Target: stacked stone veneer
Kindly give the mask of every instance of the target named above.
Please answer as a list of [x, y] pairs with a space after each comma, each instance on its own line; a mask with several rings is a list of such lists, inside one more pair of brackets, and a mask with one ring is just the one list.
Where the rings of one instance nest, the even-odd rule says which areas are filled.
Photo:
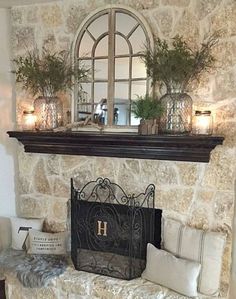
[[[36, 46], [57, 50], [70, 50], [77, 28], [86, 16], [94, 9], [107, 4], [124, 4], [136, 9], [146, 18], [154, 34], [159, 37], [169, 39], [177, 34], [183, 35], [193, 46], [197, 46], [206, 36], [215, 30], [221, 29], [221, 37], [214, 51], [217, 62], [217, 68], [203, 77], [199, 83], [192, 84], [190, 92], [196, 109], [206, 108], [213, 111], [215, 125], [214, 132], [225, 136], [224, 146], [218, 146], [212, 153], [209, 163], [192, 163], [128, 159], [34, 154], [26, 154], [20, 145], [18, 154], [19, 168], [19, 183], [20, 195], [17, 201], [18, 215], [28, 217], [47, 217], [48, 230], [60, 231], [66, 227], [67, 209], [67, 202], [70, 195], [70, 177], [76, 178], [81, 187], [85, 182], [101, 176], [107, 177], [123, 186], [127, 192], [140, 192], [150, 183], [154, 183], [156, 187], [156, 206], [163, 209], [164, 214], [181, 220], [195, 227], [227, 232], [228, 239], [224, 257], [222, 276], [222, 290], [226, 293], [228, 288], [231, 258], [232, 232], [231, 233], [235, 196], [234, 191], [236, 160], [236, 2], [232, 0], [134, 0], [112, 1], [99, 0], [97, 1], [67, 0], [49, 4], [19, 7], [12, 9], [12, 40], [14, 55], [22, 54]], [[32, 105], [33, 99], [17, 86], [17, 121], [19, 125], [23, 110]], [[70, 107], [69, 96], [64, 95], [66, 109]]]

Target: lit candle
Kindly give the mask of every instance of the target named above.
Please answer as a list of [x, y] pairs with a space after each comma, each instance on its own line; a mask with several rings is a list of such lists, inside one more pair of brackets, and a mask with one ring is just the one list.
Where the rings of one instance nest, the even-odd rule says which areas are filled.
[[23, 111], [22, 122], [22, 129], [25, 130], [33, 130], [35, 129], [35, 125], [36, 117], [34, 114], [34, 111]]
[[207, 135], [211, 135], [212, 133], [213, 127], [213, 123], [211, 113], [211, 111], [195, 111], [194, 121], [193, 128], [193, 132], [194, 134]]

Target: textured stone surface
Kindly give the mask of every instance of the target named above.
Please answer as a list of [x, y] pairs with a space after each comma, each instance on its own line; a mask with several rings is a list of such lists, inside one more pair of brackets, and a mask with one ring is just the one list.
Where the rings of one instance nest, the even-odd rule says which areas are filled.
[[59, 178], [55, 177], [53, 184], [53, 192], [54, 196], [59, 197], [69, 198], [70, 190], [70, 183], [69, 181], [65, 182], [65, 181]]
[[180, 184], [187, 185], [195, 185], [200, 176], [199, 165], [192, 163], [177, 163], [177, 167], [179, 168], [180, 180]]
[[60, 8], [59, 5], [48, 5], [44, 6], [41, 6], [40, 9], [40, 17], [44, 25], [50, 27], [57, 27], [61, 25], [62, 25], [63, 20], [62, 19], [62, 13]]
[[[201, 77], [200, 82], [194, 82], [190, 87], [195, 109], [211, 110], [214, 118], [214, 133], [225, 136], [224, 146], [219, 146], [212, 152], [210, 162], [206, 164], [164, 161], [139, 160], [95, 157], [25, 154], [20, 146], [18, 155], [20, 195], [16, 202], [19, 215], [48, 217], [44, 228], [49, 231], [61, 231], [67, 228], [66, 202], [70, 195], [70, 177], [76, 178], [76, 186], [80, 188], [87, 182], [100, 176], [109, 178], [123, 187], [126, 192], [142, 192], [149, 183], [154, 183], [156, 187], [155, 205], [163, 209], [163, 215], [177, 219], [196, 227], [224, 231], [228, 232], [227, 247], [224, 255], [221, 288], [225, 294], [228, 288], [231, 258], [231, 247], [232, 243], [231, 232], [235, 195], [234, 184], [236, 177], [236, 68], [236, 2], [232, 0], [150, 0], [146, 1], [128, 0], [96, 0], [83, 1], [68, 0], [58, 3], [18, 7], [12, 8], [12, 25], [13, 55], [16, 56], [35, 46], [70, 51], [74, 36], [80, 24], [90, 12], [107, 4], [118, 4], [127, 5], [139, 11], [146, 19], [154, 34], [169, 41], [176, 34], [183, 35], [195, 48], [215, 30], [222, 30], [218, 44], [212, 52], [217, 61], [215, 69]], [[85, 275], [78, 280], [77, 274], [71, 273], [63, 277], [59, 284], [63, 288], [57, 297], [57, 289], [49, 291], [48, 298], [65, 298], [71, 299], [88, 298], [136, 298], [156, 298], [156, 286], [145, 284], [140, 288], [130, 282], [128, 290], [121, 285], [110, 285], [111, 280], [95, 279]], [[33, 98], [17, 86], [17, 122], [20, 128], [22, 111], [33, 105]], [[21, 290], [16, 286], [8, 288], [15, 293], [10, 297], [15, 299], [42, 298], [42, 293], [38, 291], [37, 296], [30, 290]], [[70, 109], [70, 95], [62, 95], [65, 109]], [[93, 295], [89, 295], [90, 285], [96, 285]], [[27, 295], [19, 297], [21, 293], [26, 291]], [[171, 295], [166, 295], [165, 299], [172, 299]]]
[[87, 11], [83, 8], [79, 7], [80, 6], [71, 5], [66, 11], [65, 13], [66, 17], [66, 24], [67, 32], [75, 34], [79, 26], [83, 20], [87, 15]]
[[191, 205], [192, 201], [193, 194], [193, 190], [189, 188], [185, 189], [181, 188], [171, 188], [173, 189], [168, 188], [163, 190], [162, 188], [160, 191], [158, 187], [156, 194], [156, 199], [155, 203], [156, 207], [167, 210], [173, 210], [177, 212], [180, 212], [184, 214], [188, 213], [188, 211]]
[[230, 226], [233, 217], [234, 211], [234, 206], [235, 194], [232, 192], [227, 192], [229, 193], [223, 192], [217, 192], [216, 196], [215, 194], [214, 211], [216, 221], [220, 222], [224, 221], [223, 222]]
[[[207, 16], [208, 14], [212, 13], [215, 8], [221, 3], [221, 0], [215, 0], [207, 1], [203, 0], [199, 0], [197, 1], [196, 2], [196, 10], [198, 13], [199, 18], [200, 20]], [[220, 12], [222, 12], [221, 9]]]
[[38, 11], [39, 11], [38, 7], [32, 7], [34, 8], [30, 8], [27, 12], [27, 22], [32, 23], [37, 23], [38, 21]]
[[[45, 288], [32, 289], [28, 288], [23, 288], [22, 286], [12, 273], [6, 273], [6, 286], [8, 295], [8, 299], [33, 299], [31, 298], [40, 299], [92, 299], [147, 299], [187, 299], [190, 297], [183, 296], [156, 284], [144, 280], [140, 278], [129, 281], [111, 278], [104, 276], [99, 276], [95, 274], [78, 271], [68, 268], [68, 270], [58, 278], [53, 279], [49, 286]], [[214, 297], [199, 295], [198, 299], [210, 299]], [[224, 297], [217, 297], [220, 299], [227, 299]]]
[[[225, 4], [221, 9], [218, 9], [216, 13], [212, 15], [211, 20], [211, 30], [213, 31], [218, 30], [220, 29], [224, 35], [230, 36], [234, 36], [236, 33], [236, 2], [232, 0], [232, 3]], [[206, 4], [207, 6], [212, 5], [210, 4]], [[208, 3], [210, 2], [212, 3], [212, 1], [207, 1]], [[214, 2], [220, 2], [215, 0]]]
[[[224, 100], [228, 98], [233, 98], [235, 95], [236, 77], [236, 73], [235, 69], [230, 71], [224, 72], [218, 72], [215, 78], [215, 84], [213, 87], [213, 95], [215, 100], [220, 101]], [[235, 102], [230, 105], [231, 104], [227, 102], [226, 109], [233, 111], [230, 113], [236, 113], [236, 111], [235, 106], [236, 106]], [[223, 87], [219, 90], [218, 86], [222, 86]], [[233, 108], [232, 110], [229, 108]], [[225, 116], [226, 118], [227, 120], [227, 116]], [[234, 106], [234, 107], [231, 106], [235, 105]], [[221, 112], [222, 108], [220, 111]]]
[[210, 229], [211, 225], [212, 225], [211, 221], [213, 217], [212, 216], [212, 211], [210, 207], [210, 205], [206, 205], [196, 202], [191, 208], [191, 217], [188, 222], [188, 224], [200, 229], [206, 229], [206, 230]]
[[173, 19], [172, 10], [168, 9], [158, 9], [154, 14], [153, 16], [155, 19], [158, 26], [160, 30], [164, 36], [169, 36], [172, 31], [173, 21]]
[[206, 185], [213, 187], [218, 189], [216, 190], [227, 190], [232, 191], [234, 190], [235, 170], [236, 151], [235, 149], [219, 146], [212, 152], [210, 162], [207, 166], [205, 175], [203, 181], [203, 186], [208, 186]]
[[189, 5], [190, 1], [188, 0], [161, 0], [161, 2], [163, 5], [178, 6], [182, 7], [187, 6]]
[[46, 161], [46, 170], [49, 176], [50, 175], [59, 175], [60, 171], [60, 157], [57, 155], [50, 155]]
[[51, 194], [50, 184], [49, 184], [47, 176], [45, 171], [45, 167], [43, 159], [40, 159], [36, 165], [34, 171], [33, 180], [34, 180], [33, 184], [34, 184], [35, 191], [40, 193], [47, 194]]
[[176, 24], [175, 29], [175, 34], [173, 35], [181, 35], [188, 41], [192, 48], [195, 44], [196, 46], [196, 41], [198, 40], [199, 36], [199, 26], [194, 12], [190, 12], [187, 10], [186, 9], [183, 13], [183, 15], [181, 16]]
[[17, 28], [14, 29], [13, 41], [13, 45], [14, 49], [21, 50], [26, 50], [31, 49], [35, 46], [35, 42], [34, 31], [32, 27], [26, 26], [25, 27], [21, 27]]
[[23, 20], [23, 16], [22, 9], [17, 9], [17, 8], [13, 11], [12, 12], [12, 21], [16, 24], [22, 24]]
[[54, 220], [51, 218], [46, 218], [44, 222], [44, 226], [43, 231], [49, 232], [52, 233], [62, 232], [67, 230], [67, 225], [66, 221], [64, 221], [60, 222], [60, 221], [56, 219]]
[[21, 195], [19, 198], [18, 207], [18, 215], [22, 217], [37, 218], [43, 218], [47, 217], [48, 213], [49, 213], [51, 204], [50, 203], [50, 198], [49, 198], [44, 195], [38, 194], [29, 194], [27, 195]]
[[58, 221], [64, 221], [66, 219], [67, 215], [67, 201], [65, 200], [56, 200], [52, 206], [52, 208], [51, 213], [53, 214], [53, 218], [57, 220]]
[[[214, 48], [212, 52], [215, 58], [217, 59], [219, 67], [222, 69], [220, 70], [226, 70], [236, 63], [236, 55], [234, 54], [236, 50], [236, 42], [229, 40], [230, 41], [219, 42]], [[218, 31], [220, 29], [219, 27]]]

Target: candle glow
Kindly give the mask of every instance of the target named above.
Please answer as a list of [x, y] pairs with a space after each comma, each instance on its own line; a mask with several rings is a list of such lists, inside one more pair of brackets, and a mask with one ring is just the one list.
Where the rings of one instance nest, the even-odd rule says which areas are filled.
[[36, 117], [34, 114], [34, 111], [23, 111], [22, 124], [23, 131], [24, 130], [33, 130], [35, 129], [35, 125]]

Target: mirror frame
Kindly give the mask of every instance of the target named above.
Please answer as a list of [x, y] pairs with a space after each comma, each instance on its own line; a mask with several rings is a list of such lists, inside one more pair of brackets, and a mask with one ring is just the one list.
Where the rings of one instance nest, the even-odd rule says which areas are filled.
[[[108, 13], [110, 9], [114, 9], [127, 14], [136, 19], [141, 26], [148, 40], [150, 47], [153, 48], [154, 39], [149, 25], [143, 16], [138, 12], [136, 10], [125, 5], [119, 5], [115, 4], [113, 5], [107, 5], [101, 8], [99, 8], [91, 12], [83, 21], [80, 25], [75, 35], [74, 41], [72, 45], [72, 54], [73, 66], [77, 62], [79, 45], [80, 43], [86, 27], [90, 24], [96, 19], [104, 14]], [[77, 101], [78, 87], [79, 86], [75, 87], [72, 93], [71, 117], [72, 122], [77, 121], [76, 117], [77, 109]], [[119, 128], [126, 127], [121, 125], [117, 126], [118, 125], [113, 125], [113, 115], [112, 111], [114, 110], [113, 104], [114, 105], [113, 101], [107, 101], [107, 108], [110, 112], [110, 117], [107, 124], [108, 126], [121, 127]], [[109, 79], [114, 80], [112, 73], [108, 69], [108, 86], [109, 84]], [[114, 89], [110, 88], [108, 92], [108, 99], [111, 92], [112, 94], [112, 99], [114, 95]], [[129, 125], [128, 127], [133, 128], [134, 126]]]

